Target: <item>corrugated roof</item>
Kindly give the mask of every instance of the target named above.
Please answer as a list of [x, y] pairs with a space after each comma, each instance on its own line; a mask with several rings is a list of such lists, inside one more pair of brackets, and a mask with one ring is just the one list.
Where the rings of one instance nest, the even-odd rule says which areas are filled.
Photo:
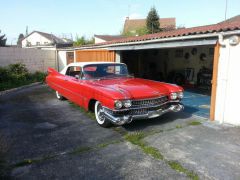
[[101, 39], [102, 39], [106, 41], [110, 41], [118, 39], [121, 39], [125, 37], [121, 35], [95, 35], [93, 36]]
[[111, 45], [122, 43], [136, 42], [143, 41], [158, 39], [170, 38], [175, 37], [181, 37], [193, 35], [208, 34], [220, 32], [232, 31], [236, 30], [240, 30], [240, 21], [237, 17], [234, 21], [226, 21], [219, 23], [210, 25], [194, 27], [190, 28], [177, 29], [175, 30], [163, 32], [152, 34], [145, 35], [141, 36], [128, 37], [111, 41], [106, 42], [102, 43], [98, 43], [93, 45], [87, 46], [88, 47], [94, 46], [109, 45], [113, 44]]

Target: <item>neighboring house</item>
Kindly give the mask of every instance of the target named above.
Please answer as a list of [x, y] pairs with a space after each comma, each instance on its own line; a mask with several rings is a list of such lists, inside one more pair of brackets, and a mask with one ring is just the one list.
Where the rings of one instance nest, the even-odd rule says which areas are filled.
[[[141, 28], [146, 27], [146, 19], [129, 19], [129, 17], [127, 17], [124, 24], [124, 28], [123, 32], [128, 32], [135, 33], [136, 31], [137, 30]], [[164, 30], [162, 31], [167, 31], [172, 30], [176, 28], [176, 19], [174, 18], [160, 18], [159, 21], [160, 25], [160, 29]]]
[[117, 40], [125, 37], [121, 35], [94, 35], [94, 42], [95, 44], [100, 43], [106, 42], [109, 41]]
[[47, 48], [66, 47], [69, 47], [73, 45], [73, 41], [68, 39], [64, 38], [63, 39], [55, 36], [55, 35], [43, 32], [38, 31], [34, 31], [31, 33], [22, 40], [22, 48], [38, 48], [42, 49]]

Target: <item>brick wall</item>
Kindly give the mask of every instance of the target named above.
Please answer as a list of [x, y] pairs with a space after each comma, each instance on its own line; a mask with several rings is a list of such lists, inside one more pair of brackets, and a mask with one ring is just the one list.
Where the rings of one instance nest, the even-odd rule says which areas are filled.
[[6, 66], [10, 64], [19, 63], [21, 63], [25, 64], [29, 71], [32, 72], [39, 71], [46, 72], [48, 67], [52, 67], [56, 69], [56, 57], [55, 59], [56, 51], [54, 50], [50, 50], [30, 49], [25, 48], [5, 47], [0, 47], [0, 66]]

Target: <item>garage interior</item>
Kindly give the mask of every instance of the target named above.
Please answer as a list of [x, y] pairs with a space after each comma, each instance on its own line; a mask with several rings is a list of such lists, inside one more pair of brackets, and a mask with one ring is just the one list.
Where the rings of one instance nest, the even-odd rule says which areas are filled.
[[213, 71], [214, 45], [201, 45], [203, 46], [176, 48], [155, 49], [139, 50], [127, 50], [121, 51], [121, 62], [126, 63], [128, 66], [130, 73], [137, 77], [170, 83], [181, 85], [185, 90], [183, 102], [185, 106], [185, 111], [198, 116], [209, 118], [210, 114], [211, 88], [212, 87], [211, 83]]

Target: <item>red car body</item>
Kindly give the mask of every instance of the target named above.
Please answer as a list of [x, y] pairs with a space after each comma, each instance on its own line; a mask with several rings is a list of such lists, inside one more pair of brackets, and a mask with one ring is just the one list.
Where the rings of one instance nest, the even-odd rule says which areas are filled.
[[[88, 65], [101, 65], [108, 66], [119, 64], [121, 67], [125, 65], [121, 63], [112, 63], [106, 62], [98, 63], [90, 62], [88, 63], [73, 63], [69, 65], [60, 73], [51, 68], [48, 69], [48, 75], [46, 78], [46, 83], [60, 95], [79, 105], [87, 110], [94, 110], [93, 107], [95, 102], [100, 102], [103, 108], [104, 116], [106, 116], [111, 123], [120, 125], [131, 122], [132, 120], [137, 119], [151, 118], [159, 116], [167, 112], [172, 111], [177, 112], [182, 110], [184, 106], [180, 103], [181, 97], [182, 99], [183, 88], [179, 86], [171, 84], [149, 80], [127, 76], [123, 76], [111, 78], [102, 78], [86, 79], [82, 78], [78, 75], [72, 76], [66, 75], [69, 68], [76, 69], [78, 66], [80, 73], [84, 72], [84, 67]], [[131, 107], [116, 108], [116, 102], [120, 100], [123, 106], [126, 100], [130, 100]], [[161, 108], [166, 105], [168, 107]], [[130, 113], [129, 111], [134, 111]]]

